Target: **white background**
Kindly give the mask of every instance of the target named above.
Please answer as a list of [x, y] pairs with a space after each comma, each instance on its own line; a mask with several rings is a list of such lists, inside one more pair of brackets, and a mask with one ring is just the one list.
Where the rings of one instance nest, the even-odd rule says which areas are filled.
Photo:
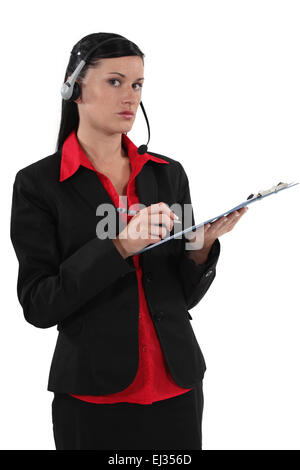
[[[9, 237], [12, 184], [18, 170], [54, 152], [60, 118], [61, 104], [60, 89], [72, 46], [83, 36], [99, 31], [119, 33], [136, 43], [145, 54], [145, 81], [142, 98], [151, 126], [149, 150], [179, 160], [188, 174], [196, 222], [209, 218], [245, 200], [250, 193], [269, 188], [279, 182], [299, 181], [300, 71], [299, 53], [300, 39], [300, 5], [298, 1], [253, 0], [225, 1], [123, 1], [103, 2], [86, 0], [55, 3], [34, 1], [6, 3], [1, 5], [1, 88], [2, 146], [1, 210], [3, 223], [1, 235], [1, 357], [0, 443], [1, 449], [55, 449], [52, 431], [51, 404], [54, 395], [46, 390], [50, 365], [57, 336], [56, 327], [44, 330], [36, 328], [25, 321], [16, 293], [18, 262]], [[192, 324], [207, 363], [204, 385], [203, 449], [300, 449], [299, 306], [299, 185], [251, 205], [248, 211], [232, 231], [220, 237], [221, 250], [216, 277], [207, 294], [191, 312]], [[137, 146], [147, 142], [147, 126], [140, 108], [132, 130], [128, 135]]]

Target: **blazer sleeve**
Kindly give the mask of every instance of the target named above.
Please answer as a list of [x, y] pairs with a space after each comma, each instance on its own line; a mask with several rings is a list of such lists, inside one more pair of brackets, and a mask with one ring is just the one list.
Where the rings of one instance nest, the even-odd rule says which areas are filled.
[[[214, 280], [216, 273], [216, 267], [220, 253], [220, 243], [218, 238], [216, 239], [211, 248], [206, 261], [204, 264], [196, 264], [188, 255], [189, 251], [185, 249], [186, 238], [182, 236], [181, 254], [179, 258], [178, 269], [179, 275], [183, 289], [188, 310], [196, 306], [205, 294]], [[189, 184], [188, 178], [185, 171], [180, 162], [178, 162], [181, 168], [180, 193], [180, 204], [182, 207], [183, 230], [189, 226], [184, 224], [184, 204], [191, 204], [192, 221], [192, 225], [195, 225], [194, 215], [191, 200]]]
[[31, 173], [22, 169], [16, 174], [13, 186], [10, 231], [10, 236], [19, 264], [17, 287], [17, 295], [27, 321], [38, 328], [47, 328], [55, 325], [71, 315], [78, 309], [121, 276], [135, 270], [133, 265], [122, 257], [110, 238], [102, 240], [96, 236], [81, 247], [66, 259], [62, 260], [59, 250], [55, 217], [43, 200], [38, 184], [34, 179]]

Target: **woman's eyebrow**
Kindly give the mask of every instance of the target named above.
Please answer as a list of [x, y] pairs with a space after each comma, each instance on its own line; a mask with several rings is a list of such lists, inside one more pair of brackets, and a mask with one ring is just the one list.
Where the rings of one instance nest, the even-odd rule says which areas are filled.
[[[124, 78], [127, 77], [123, 74], [118, 72], [109, 72], [109, 74], [117, 74]], [[137, 78], [136, 80], [144, 80], [144, 77], [139, 77], [141, 78]]]

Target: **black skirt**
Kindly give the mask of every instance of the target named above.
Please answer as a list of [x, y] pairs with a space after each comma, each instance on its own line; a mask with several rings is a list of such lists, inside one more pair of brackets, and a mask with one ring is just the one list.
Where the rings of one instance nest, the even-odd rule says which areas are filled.
[[202, 380], [196, 387], [186, 393], [150, 404], [129, 403], [125, 402], [112, 404], [97, 404], [83, 401], [64, 393], [54, 393], [52, 404], [52, 413], [53, 431], [56, 450], [170, 450], [202, 450], [202, 417], [204, 400], [203, 395], [203, 385]]

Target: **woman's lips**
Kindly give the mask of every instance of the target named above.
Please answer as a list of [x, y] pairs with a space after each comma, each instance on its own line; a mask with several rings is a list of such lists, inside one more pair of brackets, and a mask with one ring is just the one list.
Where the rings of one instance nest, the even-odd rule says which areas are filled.
[[134, 115], [129, 113], [117, 113], [122, 117], [128, 119], [134, 118], [133, 117]]

